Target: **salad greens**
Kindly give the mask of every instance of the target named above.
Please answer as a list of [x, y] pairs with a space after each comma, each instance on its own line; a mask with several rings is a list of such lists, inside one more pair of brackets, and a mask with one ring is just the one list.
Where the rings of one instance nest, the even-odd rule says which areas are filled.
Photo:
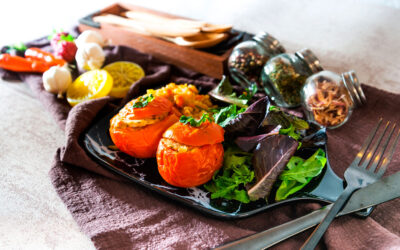
[[250, 201], [249, 197], [246, 190], [244, 189], [244, 185], [251, 182], [254, 178], [254, 171], [250, 170], [252, 154], [240, 151], [236, 148], [230, 147], [225, 151], [224, 156], [224, 164], [222, 168], [213, 176], [212, 180], [203, 186], [211, 193], [211, 199], [224, 198], [230, 200], [235, 200], [239, 201], [243, 203], [249, 203]]
[[291, 137], [296, 140], [299, 140], [301, 136], [299, 132], [298, 132], [293, 124], [289, 124], [291, 125], [287, 128], [286, 129], [282, 128], [279, 130], [279, 134], [287, 135]]
[[214, 114], [213, 116], [216, 123], [220, 125], [221, 127], [225, 127], [231, 120], [235, 119], [237, 115], [245, 111], [247, 109], [243, 108], [239, 108], [234, 104], [233, 104], [226, 107], [222, 108], [215, 113]]
[[[267, 97], [261, 99], [254, 103], [249, 108], [247, 104], [257, 92], [257, 86], [253, 85], [239, 96], [233, 91], [233, 87], [227, 79], [223, 78], [217, 88], [212, 91], [214, 95], [218, 95], [233, 104], [226, 107], [212, 110], [214, 121], [225, 129], [225, 133], [234, 138], [237, 136], [250, 135], [259, 138], [255, 134], [261, 126], [279, 129], [279, 134], [288, 136], [299, 142], [297, 149], [300, 148], [306, 130], [310, 128], [308, 123], [297, 116], [287, 113], [279, 107], [270, 105], [269, 101]], [[224, 154], [224, 165], [213, 177], [211, 181], [203, 186], [211, 193], [211, 199], [222, 198], [229, 200], [235, 200], [245, 203], [250, 203], [250, 198], [249, 194], [252, 187], [247, 184], [256, 182], [256, 178], [254, 170], [253, 153], [248, 153], [241, 151], [236, 147], [230, 145]], [[274, 177], [271, 176], [271, 180], [278, 180], [279, 187], [276, 194], [276, 200], [279, 201], [285, 199], [290, 195], [300, 190], [315, 177], [319, 175], [326, 163], [325, 153], [322, 149], [318, 149], [313, 156], [306, 160], [296, 156], [292, 156], [288, 162], [282, 166], [278, 173], [273, 171], [277, 175]], [[273, 145], [268, 145], [268, 147], [273, 147]], [[246, 187], [251, 189], [246, 191]], [[270, 174], [270, 172], [264, 174]]]
[[268, 118], [264, 121], [264, 125], [280, 125], [282, 126], [280, 130], [279, 131], [280, 134], [287, 135], [291, 137], [296, 140], [299, 140], [301, 137], [301, 131], [306, 130], [309, 128], [309, 124], [305, 121], [293, 115], [289, 114], [286, 113], [276, 106], [270, 105]]
[[214, 96], [216, 99], [220, 99], [226, 102], [231, 103], [239, 107], [246, 108], [247, 108], [248, 104], [248, 103], [254, 96], [257, 93], [258, 89], [256, 84], [252, 84], [249, 88], [246, 88], [244, 92], [239, 96], [235, 93], [232, 85], [224, 74], [220, 83], [219, 83], [217, 87], [210, 92], [210, 95]]
[[232, 104], [226, 107], [221, 108], [212, 110], [215, 122], [223, 127], [228, 126], [229, 122], [236, 118], [238, 114], [245, 112], [248, 104], [254, 96], [257, 93], [258, 89], [256, 84], [252, 84], [249, 88], [246, 88], [244, 92], [238, 97], [234, 91], [232, 86], [228, 79], [224, 75], [222, 79], [216, 88], [212, 92], [212, 94], [218, 96], [222, 97], [226, 100]]
[[133, 108], [142, 108], [146, 106], [152, 101], [153, 101], [155, 97], [151, 94], [148, 95], [144, 97], [140, 96], [137, 101], [133, 104]]
[[247, 100], [246, 104], [254, 97], [258, 90], [257, 84], [251, 84], [250, 87], [245, 89], [245, 90], [238, 98], [242, 100]]
[[290, 195], [298, 191], [311, 181], [311, 179], [317, 176], [321, 173], [323, 169], [326, 164], [327, 160], [325, 153], [322, 149], [318, 149], [311, 157], [306, 160], [296, 156], [291, 157], [291, 158], [286, 166], [286, 169], [280, 174], [279, 179], [282, 181], [276, 193], [275, 201], [280, 201], [286, 199]]
[[180, 118], [179, 122], [183, 123], [184, 124], [188, 124], [194, 127], [198, 127], [202, 124], [208, 120], [208, 121], [212, 122], [212, 120], [209, 115], [208, 113], [203, 113], [202, 117], [198, 120], [197, 120], [190, 116], [186, 116], [182, 115]]

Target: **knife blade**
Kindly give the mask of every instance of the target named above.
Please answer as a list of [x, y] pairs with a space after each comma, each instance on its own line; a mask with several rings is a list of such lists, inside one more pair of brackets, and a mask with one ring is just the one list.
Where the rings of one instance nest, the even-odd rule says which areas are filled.
[[[276, 227], [249, 236], [215, 248], [216, 249], [244, 249], [248, 250], [257, 249], [264, 249], [272, 246], [288, 238], [306, 230], [320, 223], [328, 212], [332, 204], [324, 207], [311, 213]], [[348, 214], [400, 197], [400, 171], [356, 191], [339, 214], [336, 216], [340, 216]]]

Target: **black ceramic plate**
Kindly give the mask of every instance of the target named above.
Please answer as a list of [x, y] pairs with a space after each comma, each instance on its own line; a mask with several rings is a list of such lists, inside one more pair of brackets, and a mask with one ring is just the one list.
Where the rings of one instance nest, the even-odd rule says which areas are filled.
[[[279, 205], [306, 199], [325, 202], [331, 202], [335, 200], [343, 190], [343, 181], [333, 173], [329, 165], [329, 160], [323, 172], [320, 176], [315, 178], [303, 189], [301, 193], [297, 193], [288, 199], [280, 202], [268, 202], [261, 200], [244, 204], [234, 201], [229, 201], [222, 199], [210, 200], [210, 194], [204, 189], [200, 187], [190, 188], [179, 188], [171, 186], [164, 181], [159, 174], [157, 168], [157, 164], [155, 159], [137, 159], [110, 147], [113, 143], [109, 135], [109, 122], [116, 112], [114, 112], [94, 123], [83, 136], [83, 144], [88, 153], [101, 165], [129, 179], [134, 182], [184, 204], [207, 214], [222, 218], [241, 218], [249, 216]], [[326, 145], [326, 135], [324, 130], [320, 130], [316, 135], [323, 139], [312, 146], [297, 152], [298, 156], [309, 157], [319, 147], [325, 149]]]

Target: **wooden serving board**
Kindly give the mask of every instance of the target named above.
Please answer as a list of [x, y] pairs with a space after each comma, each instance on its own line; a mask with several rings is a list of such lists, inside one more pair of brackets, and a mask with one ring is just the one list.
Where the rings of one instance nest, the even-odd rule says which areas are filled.
[[229, 49], [221, 55], [214, 54], [200, 50], [178, 45], [162, 39], [136, 32], [128, 28], [105, 23], [100, 24], [93, 21], [94, 16], [106, 14], [120, 15], [127, 11], [139, 11], [166, 17], [171, 18], [177, 18], [191, 20], [191, 19], [173, 15], [153, 10], [138, 6], [122, 3], [116, 3], [79, 20], [79, 29], [81, 32], [88, 29], [97, 31], [102, 34], [105, 38], [110, 39], [112, 44], [129, 46], [142, 52], [150, 54], [163, 61], [169, 63], [196, 71], [215, 78], [220, 79], [226, 70], [226, 62], [231, 52], [232, 48]]

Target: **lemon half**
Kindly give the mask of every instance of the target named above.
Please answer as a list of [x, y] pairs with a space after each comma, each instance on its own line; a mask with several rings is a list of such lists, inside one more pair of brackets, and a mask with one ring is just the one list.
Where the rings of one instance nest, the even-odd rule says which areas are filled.
[[121, 98], [125, 96], [129, 90], [132, 84], [136, 83], [139, 80], [145, 76], [145, 73], [141, 66], [135, 63], [126, 61], [118, 61], [107, 65], [102, 69], [107, 71], [113, 78], [113, 87], [109, 95], [114, 97]]
[[97, 70], [99, 69], [86, 72], [81, 75], [68, 87], [66, 95], [68, 103], [72, 106], [74, 106], [84, 101], [98, 98], [106, 96], [109, 94], [113, 86], [113, 79], [111, 75], [105, 70]]

